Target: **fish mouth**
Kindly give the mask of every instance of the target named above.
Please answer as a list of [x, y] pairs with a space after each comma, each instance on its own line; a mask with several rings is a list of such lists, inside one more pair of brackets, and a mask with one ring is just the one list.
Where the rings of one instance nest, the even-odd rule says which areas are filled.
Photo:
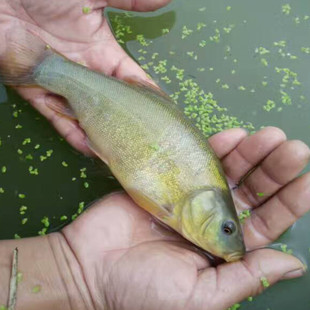
[[240, 260], [243, 256], [244, 254], [239, 252], [237, 253], [230, 254], [224, 257], [224, 258], [226, 261], [227, 262], [234, 262]]

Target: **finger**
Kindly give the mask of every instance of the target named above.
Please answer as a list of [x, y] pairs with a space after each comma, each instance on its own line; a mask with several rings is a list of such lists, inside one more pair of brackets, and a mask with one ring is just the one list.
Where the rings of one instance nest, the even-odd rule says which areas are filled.
[[258, 248], [267, 244], [275, 240], [303, 215], [310, 210], [310, 172], [293, 181], [280, 191], [273, 197], [260, 207], [255, 209], [251, 214], [251, 216], [245, 221], [244, 228], [245, 243], [248, 249]]
[[132, 59], [127, 55], [126, 56], [122, 58], [115, 69], [114, 74], [114, 76], [118, 78], [119, 79], [125, 80], [130, 82], [131, 81], [143, 82], [144, 81], [145, 81], [147, 85], [148, 83], [156, 87], [158, 87], [153, 80], [151, 80], [138, 64]]
[[246, 130], [239, 128], [235, 128], [233, 129], [226, 130], [224, 131], [216, 134], [210, 137], [208, 141], [215, 152], [220, 159], [224, 157], [237, 147], [237, 146], [247, 135], [248, 134]]
[[200, 274], [197, 285], [188, 304], [192, 305], [191, 309], [201, 309], [206, 308], [214, 310], [219, 310], [226, 309], [232, 305], [245, 299], [250, 296], [254, 296], [263, 291], [264, 287], [262, 283], [262, 279], [267, 279], [263, 283], [272, 285], [278, 281], [284, 279], [288, 279], [301, 276], [305, 273], [305, 268], [301, 262], [293, 256], [282, 253], [274, 250], [264, 249], [247, 254], [242, 261], [221, 265], [216, 268], [209, 268]]
[[49, 100], [59, 100], [58, 98], [48, 94], [45, 90], [38, 88], [23, 88], [21, 86], [18, 90], [21, 95], [28, 101], [32, 104], [31, 105], [50, 121], [55, 128], [72, 146], [86, 155], [90, 156], [94, 156], [93, 152], [88, 147], [85, 134], [76, 121], [73, 120], [61, 115], [48, 107], [47, 102]]
[[225, 173], [235, 183], [239, 183], [242, 178], [269, 154], [276, 148], [286, 140], [286, 137], [282, 130], [275, 127], [267, 127], [250, 136], [249, 136], [242, 141], [232, 152], [228, 154], [226, 158], [222, 161]]
[[[96, 71], [103, 72], [107, 75], [111, 75], [124, 80], [133, 78], [146, 81], [155, 85], [152, 81], [138, 64], [128, 55], [126, 53], [114, 38], [108, 25], [106, 21], [104, 23], [103, 30], [105, 34], [105, 41], [98, 42], [91, 50], [87, 50], [84, 59], [86, 62], [87, 66]], [[109, 60], [109, 62], [101, 60]]]
[[153, 1], [145, 0], [108, 0], [108, 6], [110, 6], [116, 8], [127, 10], [138, 11], [152, 11], [160, 8], [168, 4], [171, 0], [151, 0]]
[[294, 179], [305, 167], [308, 163], [310, 158], [310, 151], [308, 146], [302, 142], [295, 140], [284, 142], [269, 155], [242, 184], [236, 191], [235, 194], [240, 197], [245, 203], [249, 203], [252, 207], [256, 207], [269, 198], [285, 185]]

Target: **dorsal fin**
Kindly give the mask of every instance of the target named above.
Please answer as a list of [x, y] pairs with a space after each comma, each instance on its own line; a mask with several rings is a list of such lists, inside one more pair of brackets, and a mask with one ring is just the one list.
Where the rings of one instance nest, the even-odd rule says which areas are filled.
[[164, 98], [164, 99], [172, 101], [171, 100], [171, 99], [168, 94], [167, 94], [154, 84], [148, 81], [142, 79], [136, 76], [132, 76], [124, 78], [124, 81], [134, 86], [150, 91], [155, 94], [159, 96]]

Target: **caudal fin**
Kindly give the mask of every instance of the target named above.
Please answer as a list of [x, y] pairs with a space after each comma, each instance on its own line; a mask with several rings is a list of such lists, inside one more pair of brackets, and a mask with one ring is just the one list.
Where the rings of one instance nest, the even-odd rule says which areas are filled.
[[12, 31], [7, 34], [6, 45], [6, 50], [0, 57], [0, 83], [8, 85], [35, 85], [35, 69], [45, 58], [53, 53], [49, 46], [38, 37], [28, 31], [24, 30], [22, 31]]

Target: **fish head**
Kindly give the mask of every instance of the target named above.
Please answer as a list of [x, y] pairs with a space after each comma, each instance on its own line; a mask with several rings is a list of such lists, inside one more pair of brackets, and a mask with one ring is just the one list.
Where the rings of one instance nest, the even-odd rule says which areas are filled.
[[245, 253], [245, 248], [242, 231], [232, 198], [228, 188], [227, 191], [216, 188], [207, 188], [198, 190], [193, 193], [186, 199], [182, 209], [181, 222], [181, 232], [186, 238], [211, 254], [222, 258], [229, 262], [236, 261], [242, 258]]

